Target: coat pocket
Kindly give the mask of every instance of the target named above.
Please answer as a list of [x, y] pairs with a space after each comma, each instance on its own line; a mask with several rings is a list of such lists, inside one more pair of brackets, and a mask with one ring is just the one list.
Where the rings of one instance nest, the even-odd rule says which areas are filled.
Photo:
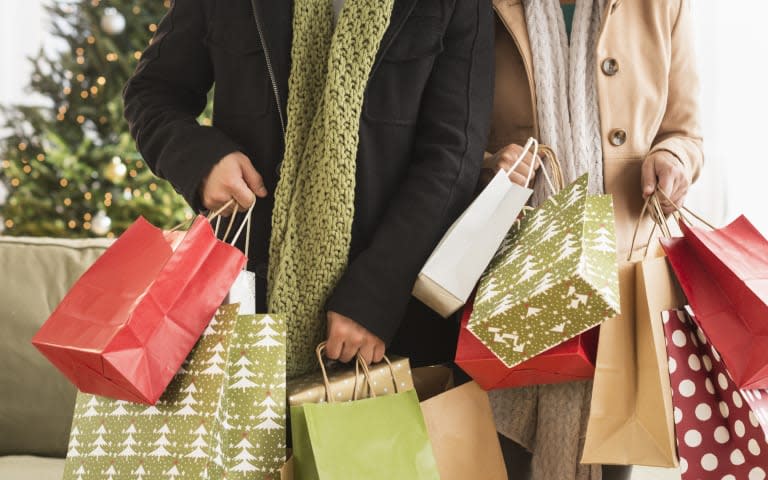
[[365, 114], [370, 121], [400, 124], [411, 124], [416, 122], [420, 107], [422, 95], [433, 68], [436, 57], [443, 49], [443, 26], [440, 18], [431, 16], [411, 16], [385, 52], [381, 62], [371, 78], [366, 92], [365, 107]]

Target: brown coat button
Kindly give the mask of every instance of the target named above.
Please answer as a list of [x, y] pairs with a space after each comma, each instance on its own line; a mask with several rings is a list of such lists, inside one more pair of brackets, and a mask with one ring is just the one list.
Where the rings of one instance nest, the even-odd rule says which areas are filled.
[[608, 58], [602, 61], [602, 70], [605, 75], [609, 76], [613, 76], [617, 74], [619, 70], [619, 66], [618, 61], [614, 58]]
[[622, 129], [615, 129], [610, 132], [609, 136], [609, 140], [612, 145], [616, 147], [619, 147], [625, 144], [627, 139], [627, 132]]

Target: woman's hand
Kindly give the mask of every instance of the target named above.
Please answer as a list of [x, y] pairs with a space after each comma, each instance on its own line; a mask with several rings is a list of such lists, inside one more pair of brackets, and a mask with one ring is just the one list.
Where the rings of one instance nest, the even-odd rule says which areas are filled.
[[267, 194], [262, 177], [256, 170], [247, 156], [239, 152], [234, 152], [222, 158], [213, 168], [207, 178], [203, 180], [200, 189], [200, 195], [204, 207], [211, 211], [217, 210], [233, 199], [237, 202], [241, 211], [247, 210], [257, 198], [253, 196], [264, 198]]
[[642, 166], [642, 185], [644, 198], [652, 195], [657, 188], [666, 195], [658, 195], [664, 213], [668, 215], [676, 211], [678, 207], [682, 207], [689, 188], [691, 184], [691, 177], [689, 171], [680, 160], [672, 153], [661, 149], [647, 156]]
[[[486, 162], [486, 166], [490, 167], [484, 174], [483, 179], [486, 183], [491, 180], [496, 173], [500, 170], [509, 170], [515, 165], [525, 149], [521, 146], [516, 144], [510, 144], [492, 155]], [[540, 166], [540, 161], [534, 161], [533, 155], [529, 150], [526, 154], [522, 161], [509, 176], [510, 180], [519, 185], [524, 187], [528, 186], [528, 177], [530, 173], [531, 183], [535, 177], [535, 172]], [[533, 167], [534, 172], [530, 172]]]
[[326, 349], [326, 355], [329, 359], [347, 362], [353, 360], [358, 353], [367, 364], [380, 362], [383, 358], [386, 347], [383, 341], [362, 326], [351, 319], [333, 311], [327, 313], [328, 327], [328, 337]]

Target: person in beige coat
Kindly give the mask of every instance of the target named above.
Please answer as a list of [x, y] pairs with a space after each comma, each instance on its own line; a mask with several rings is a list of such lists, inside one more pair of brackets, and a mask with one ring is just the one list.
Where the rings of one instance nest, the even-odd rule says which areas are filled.
[[[691, 0], [575, 0], [531, 0], [493, 0], [496, 17], [496, 85], [492, 124], [484, 165], [487, 174], [512, 166], [527, 138], [533, 136], [552, 147], [562, 162], [567, 182], [584, 172], [590, 172], [592, 193], [609, 192], [614, 198], [619, 256], [625, 259], [644, 199], [658, 187], [671, 198], [662, 205], [667, 214], [683, 203], [689, 187], [698, 174], [703, 162], [698, 109], [698, 79], [694, 59]], [[509, 466], [510, 478], [542, 480], [598, 480], [604, 471], [599, 466], [579, 465], [588, 415], [591, 381], [559, 385], [530, 387], [490, 392], [495, 416]], [[511, 178], [522, 185], [530, 169], [541, 166], [529, 156]], [[628, 478], [628, 469], [605, 468], [605, 478]], [[547, 196], [537, 180], [535, 202]]]

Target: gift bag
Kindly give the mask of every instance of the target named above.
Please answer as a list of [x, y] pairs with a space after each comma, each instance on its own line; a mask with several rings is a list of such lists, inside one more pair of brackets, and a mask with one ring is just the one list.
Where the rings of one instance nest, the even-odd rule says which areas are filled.
[[[680, 467], [683, 480], [726, 478], [747, 479], [765, 478], [768, 473], [768, 442], [756, 416], [731, 378], [717, 350], [683, 310], [673, 310], [663, 313], [663, 326], [666, 336], [669, 361], [669, 371], [673, 389], [672, 401], [674, 405], [677, 443], [680, 457]], [[760, 395], [767, 395], [764, 390]]]
[[238, 315], [238, 304], [223, 305], [157, 404], [152, 406], [80, 393], [76, 405], [64, 475], [65, 480], [101, 480], [109, 477], [115, 480], [222, 479], [278, 478], [285, 459], [285, 321], [279, 316]]
[[[327, 400], [321, 404], [309, 403], [291, 407], [293, 457], [296, 478], [304, 480], [318, 479], [323, 480], [388, 480], [398, 478], [418, 480], [423, 479], [440, 479], [416, 392], [412, 389], [404, 392], [397, 390], [381, 397], [371, 391], [370, 398], [345, 402], [335, 402], [336, 395], [330, 383], [326, 381]], [[373, 389], [373, 382], [364, 363], [358, 362], [362, 367], [368, 388]], [[321, 370], [325, 368], [321, 356], [323, 344], [318, 349]]]
[[619, 313], [619, 299], [615, 231], [612, 198], [608, 195], [590, 195], [587, 190], [588, 176], [584, 175], [568, 187], [551, 197], [512, 228], [480, 282], [473, 310], [467, 328], [508, 367], [513, 367], [600, 324]]
[[[373, 383], [373, 392], [377, 395], [385, 395], [393, 393], [397, 387], [399, 392], [406, 391], [414, 388], [409, 362], [407, 358], [393, 356], [388, 358], [389, 364], [385, 362], [370, 366], [369, 370]], [[335, 362], [330, 366], [326, 367], [328, 382], [333, 392], [335, 402], [345, 402], [369, 397], [370, 391], [365, 381], [364, 373], [359, 369], [352, 369], [341, 363]], [[325, 401], [328, 394], [323, 373], [319, 371], [289, 380], [287, 386], [288, 405], [296, 406], [308, 403], [319, 403]]]
[[512, 182], [509, 177], [533, 147], [533, 156], [538, 157], [538, 141], [529, 139], [522, 153], [513, 167], [508, 171], [500, 170], [492, 180], [447, 232], [422, 269], [414, 286], [413, 295], [442, 316], [447, 317], [461, 308], [467, 300], [503, 239], [533, 193], [530, 188], [520, 186]]
[[[685, 299], [654, 235], [656, 227], [652, 230], [643, 260], [633, 262], [631, 256], [634, 252], [639, 228], [649, 208], [653, 217], [660, 219], [664, 217], [657, 198], [651, 195], [647, 200], [637, 222], [628, 260], [620, 264], [619, 272], [622, 313], [602, 324], [589, 419], [582, 462], [590, 463], [676, 467], [678, 463], [675, 445], [672, 405], [663, 328], [658, 320], [663, 311], [684, 306]], [[670, 235], [665, 223], [657, 221], [666, 236]]]
[[708, 230], [693, 227], [685, 220], [680, 221], [683, 238], [666, 241], [664, 245], [676, 274], [701, 327], [720, 353], [736, 384], [741, 388], [768, 388], [768, 280], [768, 243], [752, 225], [742, 216], [725, 228]]
[[587, 463], [673, 467], [677, 466], [672, 417], [671, 393], [666, 365], [666, 354], [663, 331], [656, 320], [662, 311], [684, 305], [684, 298], [675, 282], [665, 258], [654, 256], [637, 263], [626, 262], [620, 266], [622, 314], [607, 321], [602, 325], [590, 411], [582, 462]]
[[599, 333], [599, 328], [594, 328], [546, 351], [512, 368], [507, 367], [479, 340], [466, 329], [472, 311], [473, 303], [468, 303], [464, 309], [455, 360], [456, 364], [469, 375], [486, 391], [498, 389], [541, 384], [550, 384], [588, 380], [593, 378]]
[[[470, 382], [463, 385], [438, 392], [421, 389], [417, 385], [417, 393], [422, 400], [421, 407], [437, 464], [441, 480], [464, 480], [471, 479], [494, 480], [506, 480], [508, 477], [487, 393], [474, 382]], [[414, 382], [418, 384], [417, 379], [425, 369], [414, 369]], [[444, 376], [453, 377], [450, 369], [442, 368]], [[445, 380], [433, 385], [447, 385]], [[436, 372], [436, 367], [426, 367]]]
[[198, 217], [187, 232], [164, 232], [140, 218], [106, 251], [75, 284], [32, 340], [33, 344], [82, 391], [124, 400], [155, 404], [223, 300], [246, 261], [246, 257], [233, 246], [217, 240], [209, 223], [204, 217]]

